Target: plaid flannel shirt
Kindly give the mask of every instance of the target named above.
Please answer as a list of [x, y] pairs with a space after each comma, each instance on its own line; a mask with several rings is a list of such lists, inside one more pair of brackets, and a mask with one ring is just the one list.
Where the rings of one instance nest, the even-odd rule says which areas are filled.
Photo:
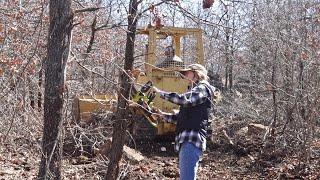
[[[195, 106], [199, 104], [203, 103], [208, 99], [206, 98], [210, 98], [210, 94], [209, 94], [206, 86], [203, 83], [199, 83], [187, 92], [183, 94], [181, 94], [170, 92], [163, 92], [165, 91], [160, 92], [160, 97], [173, 103], [185, 107]], [[190, 142], [192, 143], [203, 151], [206, 149], [206, 138], [200, 131], [192, 130], [185, 130], [176, 135], [175, 140], [175, 149], [178, 153], [180, 146], [183, 142]], [[167, 122], [172, 123], [177, 123], [177, 117], [178, 113], [174, 114], [166, 113], [164, 113], [164, 118]], [[214, 91], [214, 87], [210, 86], [213, 88], [212, 93]]]

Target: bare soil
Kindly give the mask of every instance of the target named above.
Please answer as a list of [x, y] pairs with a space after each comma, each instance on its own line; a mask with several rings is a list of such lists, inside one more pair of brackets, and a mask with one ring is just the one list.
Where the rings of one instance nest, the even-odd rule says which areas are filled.
[[[283, 150], [276, 149], [271, 147], [263, 152], [259, 144], [255, 144], [249, 141], [243, 143], [241, 148], [243, 151], [226, 144], [210, 143], [208, 149], [204, 154], [200, 164], [198, 175], [198, 179], [297, 179], [320, 179], [320, 140], [316, 139], [313, 143], [310, 149], [310, 158], [304, 160], [299, 152], [290, 152]], [[137, 163], [124, 158], [121, 163], [121, 179], [179, 179], [178, 160], [177, 155], [174, 151], [172, 142], [141, 141], [132, 146], [146, 158], [142, 161]], [[38, 145], [34, 142], [30, 142], [25, 138], [21, 137], [16, 139], [9, 144], [3, 144], [0, 149], [0, 180], [15, 179], [35, 179], [37, 174], [39, 159]], [[101, 156], [97, 156], [93, 158], [89, 158], [85, 156], [79, 156], [77, 157], [65, 157], [63, 161], [63, 175], [64, 179], [102, 179], [107, 167], [106, 160]]]

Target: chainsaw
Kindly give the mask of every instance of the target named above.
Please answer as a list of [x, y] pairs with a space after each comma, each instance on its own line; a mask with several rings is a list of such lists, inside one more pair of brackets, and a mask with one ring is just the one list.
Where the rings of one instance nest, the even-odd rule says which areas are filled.
[[157, 120], [153, 115], [153, 109], [154, 109], [153, 105], [153, 101], [156, 96], [156, 93], [152, 91], [152, 87], [153, 85], [152, 81], [149, 81], [141, 87], [140, 90], [136, 91], [132, 99], [136, 104], [131, 106], [131, 107], [135, 107], [134, 108], [138, 114], [140, 114], [146, 117], [147, 119], [151, 124], [152, 125], [156, 127], [157, 125]]

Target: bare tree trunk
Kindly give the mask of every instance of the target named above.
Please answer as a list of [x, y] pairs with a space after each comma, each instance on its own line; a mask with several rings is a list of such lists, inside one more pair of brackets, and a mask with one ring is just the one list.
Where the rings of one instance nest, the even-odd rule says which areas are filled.
[[229, 19], [229, 15], [227, 13], [227, 19], [225, 21], [226, 28], [225, 29], [225, 56], [226, 60], [225, 75], [225, 87], [228, 91], [229, 88], [228, 87], [230, 71], [229, 68], [230, 70], [230, 57], [229, 48], [230, 44], [229, 46], [230, 36], [230, 30], [228, 26]]
[[97, 16], [95, 16], [91, 25], [91, 35], [90, 39], [89, 44], [86, 51], [86, 56], [91, 52], [93, 44], [94, 44], [95, 36], [96, 31], [97, 31], [96, 27], [97, 21]]
[[[285, 106], [285, 118], [286, 120], [284, 125], [282, 129], [282, 133], [284, 132], [288, 124], [292, 122], [294, 119], [294, 111], [296, 104], [295, 102], [291, 102], [293, 101], [291, 95], [295, 92], [293, 91], [294, 77], [294, 68], [295, 56], [296, 50], [291, 50], [288, 48], [285, 56], [287, 60], [288, 63], [284, 63], [285, 68], [284, 87], [285, 92], [284, 96]], [[292, 35], [292, 28], [293, 27], [288, 24], [286, 24], [285, 28], [288, 32], [288, 36], [291, 37]], [[291, 13], [286, 14], [286, 21], [290, 22], [291, 21]], [[292, 2], [288, 0], [287, 5], [288, 8], [293, 8], [292, 6]], [[279, 35], [280, 28], [277, 33], [278, 33], [277, 37], [281, 38], [283, 42], [287, 41], [280, 36]], [[288, 42], [288, 44], [291, 48], [293, 46], [291, 42]], [[278, 25], [281, 22], [277, 21], [277, 22]]]
[[[301, 56], [298, 62], [299, 69], [298, 82], [298, 90], [299, 88], [298, 95], [299, 99], [298, 100], [300, 103], [301, 104], [299, 110], [300, 108], [300, 115], [303, 120], [305, 120], [307, 119], [306, 114], [305, 103], [303, 97], [304, 92], [305, 94], [304, 81], [304, 76], [305, 66], [303, 61], [307, 60], [302, 58], [305, 58], [301, 55]], [[308, 32], [306, 19], [307, 17], [307, 11], [305, 8], [302, 13], [301, 17], [303, 17], [303, 22], [305, 25], [301, 27], [302, 39], [304, 48], [307, 48], [307, 44]], [[303, 50], [302, 49], [301, 54], [308, 54], [309, 53], [305, 50]]]
[[252, 24], [251, 33], [252, 38], [250, 40], [250, 51], [252, 52], [252, 56], [250, 56], [250, 72], [249, 70], [250, 78], [250, 97], [253, 98], [254, 98], [254, 94], [253, 93], [259, 80], [258, 75], [258, 58], [259, 49], [258, 40], [259, 39], [257, 34], [256, 30], [258, 26], [257, 15], [257, 2], [254, 0], [253, 3], [253, 8], [252, 12], [253, 12], [251, 19]]
[[[231, 24], [232, 30], [232, 32], [230, 28], [229, 31], [231, 31], [231, 40], [229, 36], [228, 39], [231, 42], [228, 42], [230, 49], [229, 69], [228, 70], [229, 89], [231, 91], [233, 88], [233, 73], [234, 61], [235, 43], [234, 45], [235, 39], [235, 28], [236, 30], [235, 22], [235, 18], [233, 17], [236, 17], [236, 10], [231, 11], [233, 12], [232, 25]], [[235, 7], [235, 1], [232, 1], [232, 5], [234, 9]]]
[[[234, 29], [232, 33], [230, 29], [234, 27], [230, 27], [230, 12], [227, 8], [226, 10], [225, 29], [225, 55], [226, 61], [225, 76], [225, 88], [230, 91], [232, 90], [233, 82], [233, 62], [234, 54], [233, 43], [234, 39], [233, 34], [234, 36]], [[234, 26], [234, 20], [232, 23], [232, 26]], [[234, 7], [234, 4], [233, 5]]]
[[31, 79], [29, 78], [27, 78], [28, 80], [29, 96], [31, 109], [32, 107], [34, 110], [35, 106], [35, 92], [34, 94], [35, 89], [33, 88]]
[[62, 139], [61, 135], [63, 114], [63, 107], [64, 95], [65, 79], [66, 63], [68, 58], [71, 39], [71, 35], [73, 16], [71, 9], [71, 0], [51, 0], [49, 5], [50, 23], [48, 36], [47, 55], [45, 63], [45, 84], [44, 107], [44, 121], [42, 145], [42, 154], [38, 177], [40, 179], [61, 179], [61, 158], [62, 154], [61, 147]]
[[[108, 170], [105, 179], [112, 180], [117, 179], [119, 172], [119, 163], [122, 157], [123, 152], [123, 148], [125, 141], [127, 124], [129, 119], [128, 106], [126, 99], [129, 98], [130, 84], [130, 80], [126, 73], [122, 72], [120, 76], [120, 82], [121, 88], [118, 94], [118, 105], [113, 130], [113, 134], [112, 147], [110, 151], [109, 160]], [[137, 0], [130, 0], [129, 9], [128, 24], [128, 28], [126, 44], [125, 56], [124, 71], [128, 71], [132, 69], [134, 60], [134, 46], [137, 21], [136, 13], [138, 4]]]
[[42, 78], [43, 71], [42, 66], [39, 72], [38, 83], [38, 104], [37, 102], [38, 106], [38, 107], [39, 112], [42, 107], [42, 83], [43, 79], [42, 81], [43, 76]]
[[228, 76], [229, 84], [228, 82], [229, 86], [229, 87], [230, 92], [233, 88], [233, 70], [234, 58], [233, 60], [234, 56], [234, 52], [232, 44], [231, 46], [230, 56], [229, 63]]
[[272, 90], [273, 108], [273, 119], [269, 127], [271, 129], [270, 132], [273, 139], [274, 136], [275, 129], [277, 122], [278, 107], [277, 102], [277, 89], [276, 91], [277, 83], [277, 78], [276, 80], [277, 74], [277, 49], [275, 53], [274, 63], [272, 69], [272, 75], [271, 80], [272, 86]]

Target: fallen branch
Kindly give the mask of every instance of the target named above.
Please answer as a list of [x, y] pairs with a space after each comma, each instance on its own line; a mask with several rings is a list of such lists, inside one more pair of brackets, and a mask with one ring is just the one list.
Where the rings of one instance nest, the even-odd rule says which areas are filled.
[[80, 13], [87, 12], [91, 12], [96, 11], [102, 8], [100, 7], [88, 7], [86, 8], [78, 9], [74, 11], [75, 14]]
[[256, 160], [249, 154], [249, 153], [246, 149], [235, 144], [234, 143], [230, 137], [227, 133], [226, 130], [222, 130], [222, 133], [224, 137], [225, 137], [228, 142], [228, 144], [236, 154], [245, 155], [253, 162]]

